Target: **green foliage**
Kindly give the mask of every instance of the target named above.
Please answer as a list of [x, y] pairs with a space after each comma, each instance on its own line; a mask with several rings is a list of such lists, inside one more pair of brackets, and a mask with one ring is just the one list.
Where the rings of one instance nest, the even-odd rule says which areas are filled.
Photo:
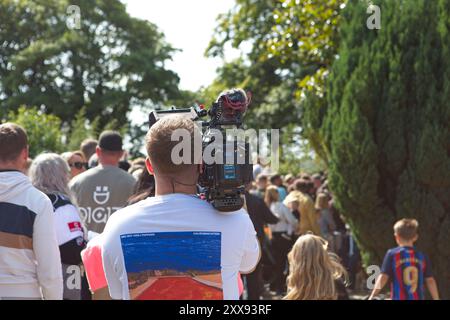
[[281, 146], [280, 163], [279, 174], [292, 174], [296, 175], [303, 173], [313, 174], [322, 171], [326, 170], [326, 163], [316, 155], [309, 141], [304, 139], [302, 135], [291, 128], [288, 129], [280, 140], [287, 142]]
[[[47, 0], [34, 1], [28, 0], [0, 0], [0, 37], [2, 44], [0, 48], [0, 118], [4, 118], [9, 111], [16, 110], [19, 105], [38, 106], [46, 113], [58, 116], [65, 125], [69, 124], [75, 115], [82, 107], [86, 107], [86, 118], [91, 122], [96, 119], [99, 129], [106, 127], [122, 127], [126, 124], [131, 105], [153, 105], [164, 104], [167, 100], [178, 96], [178, 76], [164, 67], [165, 62], [170, 59], [175, 50], [164, 41], [163, 34], [150, 22], [130, 17], [124, 4], [118, 0], [63, 0], [59, 1]], [[66, 24], [70, 17], [66, 10], [71, 5], [80, 6], [80, 29], [70, 29]]]
[[131, 147], [129, 151], [130, 158], [133, 159], [140, 157], [145, 157], [147, 156], [146, 152], [142, 153], [142, 149], [144, 146], [145, 140], [145, 136], [148, 130], [148, 126], [146, 125], [139, 125], [141, 126], [135, 125], [137, 126], [132, 126], [129, 131], [129, 134]]
[[[281, 144], [283, 148], [281, 158], [281, 171], [288, 171], [304, 169], [306, 163], [309, 170], [317, 169], [323, 165], [312, 159], [299, 158], [295, 151], [303, 147], [299, 141], [305, 138], [309, 139], [308, 148], [313, 148], [322, 159], [327, 159], [320, 130], [326, 109], [325, 81], [337, 50], [339, 14], [346, 0], [295, 1], [237, 0], [234, 8], [227, 13], [219, 16], [218, 25], [206, 53], [210, 56], [222, 56], [226, 43], [235, 48], [250, 47], [249, 52], [237, 60], [225, 63], [217, 72], [217, 79], [208, 87], [203, 89], [202, 94], [211, 98], [227, 87], [243, 87], [253, 92], [253, 100], [245, 120], [246, 126], [254, 128], [277, 128], [281, 130]], [[300, 135], [290, 136], [293, 127], [302, 127]], [[310, 155], [309, 149], [304, 155]]]
[[84, 139], [90, 138], [97, 139], [99, 132], [97, 126], [98, 122], [98, 118], [96, 118], [97, 121], [90, 122], [90, 121], [86, 119], [86, 109], [82, 108], [76, 115], [72, 122], [70, 126], [71, 130], [70, 134], [68, 136], [68, 145], [67, 149], [74, 151], [79, 149], [81, 144]]
[[28, 137], [30, 158], [33, 158], [43, 151], [60, 153], [63, 151], [62, 136], [60, 128], [61, 124], [61, 120], [57, 117], [53, 115], [47, 115], [41, 111], [34, 107], [33, 108], [21, 106], [16, 113], [10, 112], [8, 115], [7, 120], [20, 125], [27, 131]]
[[[233, 48], [250, 47], [249, 52], [242, 58], [225, 64], [218, 71], [217, 79], [206, 91], [222, 86], [226, 87], [241, 86], [253, 92], [253, 102], [246, 120], [249, 126], [256, 128], [279, 128], [284, 131], [291, 123], [302, 127], [302, 136], [311, 140], [311, 145], [319, 156], [326, 160], [323, 138], [320, 129], [327, 107], [326, 101], [325, 82], [336, 54], [339, 38], [338, 29], [340, 21], [340, 12], [347, 0], [308, 0], [296, 1], [286, 0], [274, 1], [260, 0], [256, 1], [244, 0], [237, 0], [234, 8], [227, 13], [219, 16], [219, 22], [215, 34], [207, 50], [209, 56], [222, 56], [225, 44], [231, 44]], [[287, 143], [286, 138], [282, 143]]]
[[381, 6], [381, 30], [370, 30], [364, 25], [368, 17], [366, 1], [350, 0], [344, 12], [339, 57], [334, 64], [327, 90], [329, 106], [321, 132], [326, 139], [325, 148], [328, 155], [330, 185], [336, 197], [336, 203], [346, 216], [364, 253], [366, 263], [380, 263], [386, 250], [395, 245], [392, 235], [392, 226], [395, 221], [404, 217], [416, 218], [420, 222], [418, 247], [427, 253], [430, 257], [442, 296], [450, 299], [450, 201], [450, 109], [447, 104], [450, 99], [450, 66], [447, 62], [450, 55], [450, 2], [446, 0], [432, 1], [417, 0], [377, 1], [372, 3]]

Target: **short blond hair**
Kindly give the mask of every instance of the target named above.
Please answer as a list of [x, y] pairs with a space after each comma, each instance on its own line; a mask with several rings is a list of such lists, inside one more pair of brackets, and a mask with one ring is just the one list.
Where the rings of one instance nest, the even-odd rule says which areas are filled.
[[[183, 172], [194, 164], [194, 148], [195, 130], [198, 130], [193, 121], [185, 117], [177, 115], [172, 115], [161, 118], [153, 125], [148, 132], [146, 138], [146, 149], [152, 165], [158, 173], [169, 175], [177, 174]], [[187, 130], [190, 136], [191, 158], [191, 162], [188, 164], [184, 163], [180, 164], [174, 164], [172, 157], [172, 151], [175, 146], [181, 142], [177, 141], [172, 141], [172, 133], [178, 129], [183, 129]]]
[[418, 235], [418, 227], [419, 225], [417, 220], [415, 219], [405, 219], [407, 218], [397, 221], [394, 225], [394, 233], [402, 239], [407, 241], [412, 240]]

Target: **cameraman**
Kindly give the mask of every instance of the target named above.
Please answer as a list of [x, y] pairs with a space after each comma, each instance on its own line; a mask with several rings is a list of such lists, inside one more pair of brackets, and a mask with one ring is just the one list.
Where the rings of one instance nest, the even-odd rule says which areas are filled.
[[[179, 142], [171, 140], [172, 133], [179, 128], [189, 131], [190, 146], [194, 146], [194, 137], [200, 134], [194, 133], [197, 129], [193, 121], [181, 116], [167, 116], [155, 123], [148, 132], [146, 142], [147, 153], [146, 168], [154, 175], [156, 184], [155, 197], [148, 198], [115, 213], [107, 223], [103, 236], [102, 259], [110, 294], [113, 299], [239, 299], [238, 273], [249, 273], [255, 268], [260, 257], [260, 250], [254, 227], [246, 211], [242, 209], [237, 211], [224, 214], [217, 211], [207, 202], [196, 197], [196, 185], [202, 166], [196, 161], [175, 165], [171, 156], [172, 150]], [[209, 237], [205, 236], [203, 242], [197, 242], [199, 234], [204, 235], [219, 235], [212, 242]]]

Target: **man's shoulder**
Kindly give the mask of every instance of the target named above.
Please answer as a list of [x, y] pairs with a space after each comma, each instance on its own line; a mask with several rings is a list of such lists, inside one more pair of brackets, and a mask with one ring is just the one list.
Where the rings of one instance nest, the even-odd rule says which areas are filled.
[[36, 214], [41, 214], [44, 210], [48, 210], [53, 208], [52, 203], [48, 196], [33, 186], [31, 186], [26, 192], [30, 199], [31, 199], [31, 203], [28, 204], [27, 208]]
[[[151, 197], [118, 210], [110, 217], [102, 234], [106, 239], [110, 237], [116, 238], [125, 232], [127, 233], [143, 220], [150, 221], [163, 221], [163, 224], [168, 223], [167, 228], [177, 226], [174, 224], [175, 220], [171, 221], [174, 216], [177, 216], [177, 212], [185, 212], [185, 209], [178, 210], [173, 206], [174, 202], [170, 201], [162, 201], [156, 197]], [[200, 199], [193, 198], [185, 200], [190, 202], [183, 205], [190, 208], [197, 219], [198, 227], [205, 223], [210, 225], [215, 223], [220, 226], [229, 224], [238, 227], [244, 225], [246, 226], [245, 221], [249, 219], [248, 213], [243, 209], [231, 212], [222, 213], [214, 209], [210, 203]], [[165, 214], [170, 215], [162, 220], [158, 220]], [[159, 223], [157, 227], [155, 224], [155, 229], [159, 229]], [[185, 224], [181, 220], [180, 224]]]
[[127, 222], [131, 222], [135, 219], [137, 214], [145, 212], [149, 218], [152, 213], [156, 213], [156, 211], [162, 211], [156, 208], [161, 205], [156, 201], [155, 202], [155, 197], [150, 197], [145, 199], [131, 205], [122, 208], [118, 210], [111, 215], [107, 223], [105, 228], [105, 232], [116, 228], [116, 226], [121, 226], [125, 227]]
[[254, 202], [252, 203], [259, 204], [264, 203], [264, 201], [261, 197], [254, 193], [256, 192], [255, 190], [253, 193], [251, 192], [246, 193], [247, 200], [249, 200], [249, 202]]
[[69, 184], [71, 188], [72, 187], [88, 181], [96, 176], [100, 172], [99, 167], [94, 167], [96, 168], [92, 168], [76, 176], [71, 180]]
[[136, 183], [136, 179], [133, 176], [133, 175], [122, 169], [118, 168], [118, 169], [120, 169], [115, 171], [118, 176], [120, 176], [121, 179], [125, 179], [127, 182], [131, 184], [135, 184]]
[[131, 174], [124, 170], [118, 167], [112, 166], [107, 166], [103, 167], [99, 165], [97, 171], [92, 173], [92, 177], [97, 178], [97, 177], [106, 178], [107, 180], [111, 180], [111, 179], [120, 181], [122, 185], [126, 184], [129, 186], [134, 186], [136, 182], [136, 180]]
[[215, 214], [219, 216], [218, 223], [223, 224], [227, 226], [233, 226], [230, 228], [225, 228], [230, 231], [235, 232], [246, 232], [249, 230], [250, 226], [253, 227], [253, 223], [248, 212], [244, 208], [231, 212], [223, 213], [216, 211]]
[[145, 208], [143, 204], [144, 200], [141, 201], [136, 203], [122, 208], [116, 211], [112, 214], [108, 220], [107, 224], [111, 225], [115, 223], [119, 223], [120, 224], [125, 218], [125, 220], [132, 219], [133, 217], [133, 213], [135, 213], [139, 212]]
[[221, 220], [244, 220], [249, 219], [247, 211], [242, 208], [238, 210], [230, 212], [221, 212], [215, 209], [210, 203], [195, 196], [179, 195], [171, 195], [171, 198], [152, 197], [142, 200], [134, 204], [121, 209], [117, 211], [110, 217], [108, 223], [122, 224], [126, 221], [132, 220], [141, 213], [144, 213], [150, 220], [152, 215], [153, 216], [168, 212], [175, 213], [179, 211], [181, 212], [185, 212], [187, 207], [198, 216], [199, 215], [206, 219], [211, 218]]

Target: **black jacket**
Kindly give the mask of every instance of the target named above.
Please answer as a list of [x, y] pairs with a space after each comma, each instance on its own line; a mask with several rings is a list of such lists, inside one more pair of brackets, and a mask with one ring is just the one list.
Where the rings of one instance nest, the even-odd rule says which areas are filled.
[[255, 229], [257, 233], [258, 239], [264, 237], [264, 224], [275, 224], [280, 220], [272, 213], [263, 200], [256, 196], [246, 192], [245, 195], [247, 210], [252, 221]]

